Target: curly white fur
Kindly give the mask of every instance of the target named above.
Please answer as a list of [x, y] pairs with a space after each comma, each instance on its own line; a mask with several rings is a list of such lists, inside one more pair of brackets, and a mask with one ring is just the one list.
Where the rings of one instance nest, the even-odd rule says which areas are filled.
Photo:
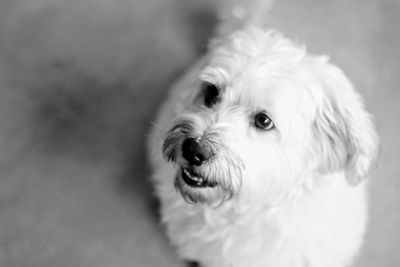
[[[178, 81], [164, 105], [156, 122], [150, 141], [150, 153], [154, 171], [153, 179], [158, 196], [161, 202], [161, 216], [169, 237], [182, 259], [199, 261], [205, 267], [255, 267], [262, 266], [285, 267], [342, 267], [350, 265], [361, 245], [367, 221], [366, 183], [358, 184], [365, 178], [376, 155], [378, 141], [370, 117], [364, 108], [359, 96], [341, 70], [330, 63], [326, 57], [313, 56], [306, 53], [305, 48], [294, 43], [276, 31], [248, 27], [213, 41], [209, 53]], [[216, 155], [206, 164], [196, 167], [197, 173], [218, 186], [202, 188], [191, 187], [183, 181], [180, 172], [189, 164], [182, 156], [181, 146], [184, 140], [191, 137], [202, 138]], [[210, 107], [203, 105], [202, 86], [205, 82], [217, 86], [220, 95], [218, 103]], [[254, 127], [254, 115], [261, 111], [266, 112], [276, 126], [270, 131], [263, 131]]]

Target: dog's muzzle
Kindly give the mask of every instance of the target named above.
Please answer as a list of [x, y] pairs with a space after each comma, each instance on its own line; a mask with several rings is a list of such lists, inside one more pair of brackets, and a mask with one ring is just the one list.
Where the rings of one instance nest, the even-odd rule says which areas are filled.
[[162, 146], [163, 157], [177, 167], [174, 182], [175, 187], [185, 200], [190, 203], [219, 203], [231, 199], [235, 193], [239, 192], [241, 187], [241, 180], [244, 165], [239, 156], [234, 153], [224, 143], [217, 131], [201, 131], [201, 127], [196, 127], [191, 116], [186, 116], [187, 118], [179, 119], [175, 124], [167, 133]]
[[237, 155], [224, 144], [217, 132], [209, 131], [201, 134], [197, 131], [192, 121], [182, 119], [173, 127], [168, 131], [162, 147], [163, 156], [168, 161], [172, 163], [177, 167], [174, 184], [185, 200], [190, 203], [204, 202], [211, 203], [219, 203], [231, 199], [235, 193], [239, 192], [241, 187], [241, 180], [244, 165], [239, 156]]

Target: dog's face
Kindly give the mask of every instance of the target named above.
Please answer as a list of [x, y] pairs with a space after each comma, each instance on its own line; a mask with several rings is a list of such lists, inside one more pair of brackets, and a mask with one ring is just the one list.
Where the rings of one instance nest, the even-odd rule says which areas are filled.
[[164, 157], [176, 165], [175, 185], [187, 202], [203, 202], [213, 204], [218, 204], [233, 198], [260, 201], [273, 205], [297, 193], [298, 190], [311, 183], [319, 176], [332, 172], [345, 171], [349, 181], [355, 184], [366, 175], [376, 151], [377, 138], [371, 122], [351, 84], [339, 69], [329, 64], [325, 58], [312, 57], [305, 54], [305, 50], [275, 32], [251, 29], [241, 32], [237, 32], [225, 39], [216, 41], [208, 56], [207, 62], [185, 93], [182, 109], [167, 134], [163, 147]]

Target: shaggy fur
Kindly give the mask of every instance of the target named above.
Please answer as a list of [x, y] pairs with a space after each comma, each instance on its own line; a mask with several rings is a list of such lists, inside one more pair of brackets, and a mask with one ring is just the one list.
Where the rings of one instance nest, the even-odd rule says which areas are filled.
[[[360, 183], [367, 175], [376, 155], [378, 140], [369, 115], [365, 110], [361, 99], [341, 70], [330, 63], [326, 57], [307, 54], [305, 48], [291, 41], [276, 31], [245, 27], [226, 36], [218, 38], [211, 43], [210, 52], [177, 82], [160, 112], [151, 136], [150, 150], [154, 172], [153, 179], [157, 195], [161, 201], [161, 216], [169, 237], [182, 259], [196, 261], [207, 267], [255, 267], [262, 266], [285, 267], [340, 267], [349, 266], [361, 246], [367, 221], [366, 183]], [[186, 139], [197, 140], [200, 147], [210, 155], [203, 164], [192, 164], [183, 154], [182, 147]], [[256, 118], [260, 112], [272, 120], [273, 127], [266, 129], [257, 128]], [[185, 174], [208, 184], [204, 187], [191, 186], [184, 180]]]

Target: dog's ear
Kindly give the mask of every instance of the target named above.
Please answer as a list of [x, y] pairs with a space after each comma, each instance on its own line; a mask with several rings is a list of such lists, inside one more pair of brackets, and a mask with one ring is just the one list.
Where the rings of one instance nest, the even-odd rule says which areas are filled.
[[372, 164], [376, 159], [378, 147], [378, 138], [370, 116], [364, 108], [360, 95], [356, 92], [348, 79], [340, 69], [327, 62], [327, 59], [321, 59], [315, 63], [312, 70], [317, 80], [318, 99], [317, 110], [313, 127], [313, 132], [316, 143], [316, 156], [319, 157], [319, 171], [326, 172], [331, 172], [345, 168], [347, 179], [351, 184], [356, 185], [366, 177]]

